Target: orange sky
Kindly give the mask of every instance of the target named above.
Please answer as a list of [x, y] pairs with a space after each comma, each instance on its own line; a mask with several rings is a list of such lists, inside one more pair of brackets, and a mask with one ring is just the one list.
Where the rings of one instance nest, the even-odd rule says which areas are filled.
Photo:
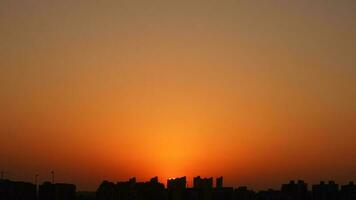
[[56, 181], [76, 183], [80, 190], [94, 190], [103, 179], [116, 181], [134, 176], [143, 181], [157, 174], [164, 183], [166, 178], [186, 175], [191, 180], [193, 176], [225, 176], [225, 183], [230, 186], [247, 185], [257, 189], [275, 187], [290, 179], [304, 179], [312, 183], [321, 180], [335, 179], [341, 183], [356, 179], [356, 154], [354, 148], [356, 144], [356, 25], [356, 3], [347, 0], [333, 1], [314, 0], [284, 1], [228, 1], [171, 1], [161, 0], [99, 1], [33, 1], [5, 0], [0, 3], [0, 169], [8, 172], [5, 176], [17, 180], [34, 181], [34, 174], [39, 173], [41, 181], [50, 180], [50, 170], [56, 170]]

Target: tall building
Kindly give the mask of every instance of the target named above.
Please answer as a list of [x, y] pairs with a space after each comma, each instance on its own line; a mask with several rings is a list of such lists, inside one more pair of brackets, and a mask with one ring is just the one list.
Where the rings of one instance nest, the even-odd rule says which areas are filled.
[[218, 177], [216, 180], [216, 188], [223, 188], [223, 177], [221, 176], [222, 177]]
[[184, 176], [185, 177], [176, 178], [172, 178], [168, 179], [167, 184], [168, 199], [171, 200], [182, 200], [186, 199], [186, 177]]

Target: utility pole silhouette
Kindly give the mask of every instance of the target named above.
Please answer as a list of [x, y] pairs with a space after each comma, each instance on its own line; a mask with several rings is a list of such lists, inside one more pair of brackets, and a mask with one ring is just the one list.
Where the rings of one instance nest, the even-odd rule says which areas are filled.
[[52, 177], [52, 184], [54, 184], [54, 171], [52, 169], [51, 173]]
[[37, 197], [38, 195], [38, 178], [39, 174], [35, 174], [35, 182], [36, 192]]

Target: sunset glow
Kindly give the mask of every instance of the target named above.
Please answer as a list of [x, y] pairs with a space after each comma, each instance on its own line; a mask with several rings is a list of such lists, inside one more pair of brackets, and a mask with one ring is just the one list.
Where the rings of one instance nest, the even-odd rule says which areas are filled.
[[356, 3], [347, 0], [333, 1], [281, 1], [166, 1], [162, 0], [72, 1], [33, 1], [5, 0], [0, 3], [0, 166], [11, 179], [33, 181], [37, 172], [41, 181], [50, 180], [50, 170], [55, 170], [57, 180], [75, 183], [80, 190], [94, 190], [102, 180], [118, 181], [136, 176], [138, 180], [147, 180], [156, 175], [164, 184], [168, 178], [187, 176], [189, 186], [193, 176], [224, 176], [225, 185], [236, 186], [242, 184], [259, 188], [274, 187], [286, 180], [300, 178], [312, 182], [330, 178], [342, 182], [356, 178], [356, 38]]

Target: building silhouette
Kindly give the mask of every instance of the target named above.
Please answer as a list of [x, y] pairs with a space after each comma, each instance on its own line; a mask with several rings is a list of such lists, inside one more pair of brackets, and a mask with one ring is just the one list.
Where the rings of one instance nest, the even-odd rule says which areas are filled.
[[38, 191], [36, 185], [31, 183], [25, 182], [14, 181], [6, 180], [0, 180], [0, 200], [76, 200], [76, 189], [75, 185], [71, 184], [58, 183], [54, 184], [49, 182], [45, 182], [39, 186]]
[[249, 190], [246, 186], [241, 186], [234, 190], [234, 199], [239, 200], [253, 200], [255, 197], [255, 192], [253, 190]]
[[276, 190], [272, 189], [268, 189], [268, 190], [261, 191], [257, 193], [256, 194], [254, 198], [254, 199], [259, 200], [290, 200], [284, 196], [281, 191]]
[[340, 199], [345, 200], [352, 200], [356, 199], [356, 185], [352, 182], [350, 182], [346, 185], [342, 185], [341, 188], [340, 195]]
[[[119, 193], [117, 188], [115, 184], [111, 182], [105, 181], [103, 181], [100, 185], [96, 192], [96, 199], [99, 200], [115, 200], [120, 199], [119, 197]], [[128, 187], [127, 190], [129, 189]]]
[[158, 177], [153, 177], [150, 181], [146, 182], [136, 182], [136, 178], [131, 178], [130, 180], [122, 182], [117, 182], [116, 184], [107, 181], [103, 181], [99, 187], [96, 192], [96, 199], [99, 200], [165, 200], [167, 195], [166, 194], [165, 188], [163, 184], [158, 182]]
[[76, 198], [76, 186], [72, 184], [61, 183], [57, 183], [45, 182], [39, 186], [38, 197], [39, 200], [75, 200]]
[[76, 194], [76, 200], [96, 200], [96, 193], [91, 191], [78, 191]]
[[185, 177], [175, 178], [171, 178], [167, 180], [167, 191], [168, 199], [172, 200], [176, 200], [187, 199], [189, 195], [186, 189], [186, 177], [184, 176]]
[[167, 180], [167, 188], [168, 190], [181, 189], [186, 189], [186, 177], [184, 176], [185, 177], [175, 178], [171, 178]]
[[296, 181], [298, 182], [292, 181], [291, 181], [287, 184], [283, 184], [281, 188], [282, 195], [291, 200], [307, 200], [308, 196], [308, 190], [307, 185], [304, 181], [300, 180]]
[[36, 185], [29, 183], [16, 181], [4, 180], [0, 180], [0, 200], [36, 200], [37, 198]]
[[222, 177], [218, 177], [216, 180], [216, 188], [222, 188], [223, 186], [223, 177], [221, 176]]
[[213, 179], [212, 177], [208, 178], [202, 178], [199, 176], [195, 177], [194, 176], [193, 183], [193, 188], [198, 189], [212, 189], [213, 187]]
[[334, 182], [335, 181], [330, 181], [327, 183], [326, 183], [323, 181], [321, 181], [320, 184], [314, 185], [312, 186], [313, 200], [338, 200], [339, 192], [339, 185]]

